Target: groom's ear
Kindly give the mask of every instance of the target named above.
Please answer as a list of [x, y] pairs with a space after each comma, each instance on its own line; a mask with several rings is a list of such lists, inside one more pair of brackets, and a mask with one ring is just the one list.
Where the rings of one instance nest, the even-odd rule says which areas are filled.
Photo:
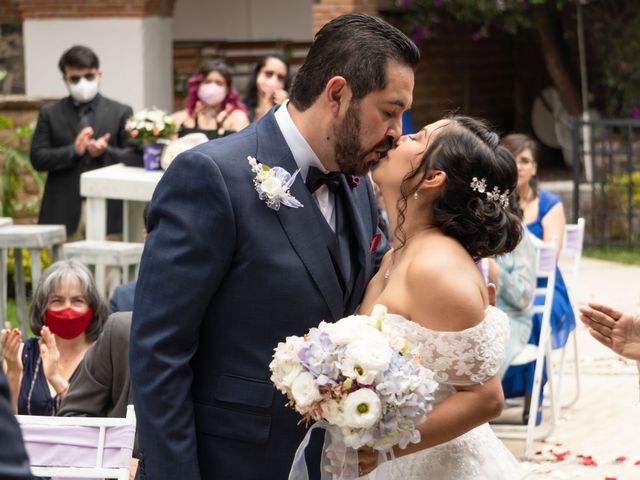
[[345, 78], [341, 76], [333, 76], [327, 83], [323, 93], [327, 104], [333, 116], [338, 117], [342, 109], [345, 112], [348, 107], [348, 103], [351, 96], [351, 91]]

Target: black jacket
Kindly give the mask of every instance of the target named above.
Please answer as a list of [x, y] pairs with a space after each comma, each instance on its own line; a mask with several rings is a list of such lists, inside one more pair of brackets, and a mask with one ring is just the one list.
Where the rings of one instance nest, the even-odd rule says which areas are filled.
[[[94, 130], [94, 138], [98, 138], [106, 133], [111, 133], [108, 150], [101, 157], [93, 158], [87, 153], [82, 156], [76, 156], [74, 148], [75, 139], [81, 128], [79, 114], [70, 97], [46, 105], [41, 109], [31, 145], [31, 162], [36, 170], [48, 172], [46, 184], [39, 215], [39, 224], [64, 224], [69, 235], [77, 229], [80, 216], [80, 176], [83, 172], [122, 162], [130, 164], [138, 163], [136, 157], [140, 155], [128, 146], [129, 137], [124, 128], [125, 122], [132, 114], [131, 107], [98, 95], [93, 116], [92, 126]], [[110, 200], [108, 204], [107, 233], [122, 232], [122, 202]], [[139, 164], [143, 165], [140, 157]]]

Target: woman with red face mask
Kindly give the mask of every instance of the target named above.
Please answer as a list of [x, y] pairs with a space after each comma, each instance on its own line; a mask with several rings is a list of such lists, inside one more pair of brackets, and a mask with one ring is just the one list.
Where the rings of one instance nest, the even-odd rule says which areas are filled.
[[1, 331], [3, 366], [10, 384], [12, 405], [16, 413], [32, 415], [55, 415], [60, 403], [68, 388], [70, 380], [87, 351], [100, 334], [107, 316], [107, 308], [95, 285], [91, 272], [81, 263], [75, 260], [63, 260], [53, 264], [44, 271], [34, 293], [30, 313], [30, 325], [35, 336], [25, 342], [21, 339], [19, 329]]
[[204, 63], [188, 81], [188, 91], [185, 101], [186, 109], [175, 112], [173, 117], [178, 129], [178, 138], [193, 133], [204, 133], [211, 140], [231, 134], [240, 130], [249, 125], [248, 112], [246, 107], [240, 100], [239, 94], [232, 84], [232, 76], [229, 68], [223, 61], [216, 60]]

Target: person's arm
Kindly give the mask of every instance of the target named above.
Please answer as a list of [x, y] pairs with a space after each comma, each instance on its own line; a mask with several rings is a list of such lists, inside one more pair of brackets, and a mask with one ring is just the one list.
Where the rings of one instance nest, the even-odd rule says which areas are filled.
[[43, 326], [41, 330], [42, 339], [40, 343], [40, 352], [44, 374], [48, 382], [54, 389], [59, 399], [63, 399], [69, 387], [69, 382], [61, 373], [59, 367], [59, 358], [60, 356], [54, 336], [47, 326]]
[[564, 234], [566, 223], [564, 208], [562, 203], [558, 202], [552, 207], [542, 219], [543, 232], [543, 240], [550, 243], [555, 236], [556, 242], [556, 248], [558, 257], [562, 249], [562, 243], [564, 239]]
[[[80, 132], [75, 142], [60, 146], [52, 146], [52, 121], [48, 109], [43, 108], [40, 113], [32, 139], [31, 144], [30, 156], [31, 162], [34, 168], [39, 171], [51, 171], [67, 169], [74, 167], [82, 158], [86, 144], [93, 133], [92, 127], [87, 127]], [[76, 152], [79, 147], [81, 153]]]
[[21, 339], [20, 332], [17, 328], [12, 330], [2, 330], [1, 334], [2, 342], [3, 368], [6, 375], [10, 394], [10, 404], [14, 413], [18, 412], [17, 406], [21, 380], [22, 382], [23, 366], [21, 357], [24, 344]]
[[146, 240], [136, 289], [130, 348], [131, 381], [137, 418], [142, 467], [150, 479], [200, 478], [198, 463], [193, 401], [191, 395], [193, 375], [190, 362], [198, 347], [200, 327], [211, 300], [228, 270], [233, 257], [236, 228], [229, 191], [218, 167], [211, 157], [198, 151], [190, 150], [180, 155], [178, 161], [171, 164], [155, 190], [148, 217], [149, 232]]
[[[460, 333], [466, 335], [464, 330], [478, 326], [485, 318], [485, 303], [491, 296], [479, 290], [477, 281], [472, 278], [478, 271], [442, 276], [442, 268], [449, 268], [453, 271], [459, 271], [455, 262], [450, 262], [451, 258], [441, 257], [428, 264], [414, 259], [406, 275], [407, 295], [403, 303], [408, 309], [412, 321], [434, 330]], [[450, 441], [498, 416], [501, 412], [504, 404], [503, 390], [497, 373], [498, 363], [485, 364], [483, 357], [464, 358], [464, 363], [469, 365], [475, 377], [482, 377], [481, 383], [471, 382], [469, 373], [457, 374], [454, 366], [447, 370], [451, 385], [455, 385], [456, 392], [437, 405], [427, 415], [427, 420], [417, 427], [422, 438], [417, 444], [409, 444], [405, 450], [394, 446], [395, 457], [411, 454]], [[370, 449], [359, 450], [360, 465], [365, 473], [375, 468], [378, 459], [378, 453]], [[480, 332], [478, 337], [465, 337], [469, 346], [469, 354], [503, 338], [484, 338]], [[438, 347], [432, 345], [434, 361], [443, 354]], [[504, 339], [506, 343], [506, 328]]]
[[636, 360], [640, 360], [640, 315], [634, 315], [626, 313], [605, 305], [590, 302], [588, 306], [583, 305], [579, 306], [580, 316], [583, 322], [588, 328], [591, 335], [598, 341], [618, 354], [625, 357]]

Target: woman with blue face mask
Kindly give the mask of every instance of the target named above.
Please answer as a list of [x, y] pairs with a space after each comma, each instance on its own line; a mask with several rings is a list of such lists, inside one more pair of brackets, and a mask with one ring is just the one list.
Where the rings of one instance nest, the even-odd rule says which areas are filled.
[[174, 118], [178, 128], [178, 136], [182, 137], [191, 133], [204, 133], [210, 140], [234, 133], [249, 125], [246, 106], [240, 101], [239, 94], [232, 85], [231, 73], [228, 66], [220, 61], [211, 61], [200, 67], [196, 74], [191, 77], [188, 82], [188, 93], [185, 101], [186, 108], [175, 113]]

